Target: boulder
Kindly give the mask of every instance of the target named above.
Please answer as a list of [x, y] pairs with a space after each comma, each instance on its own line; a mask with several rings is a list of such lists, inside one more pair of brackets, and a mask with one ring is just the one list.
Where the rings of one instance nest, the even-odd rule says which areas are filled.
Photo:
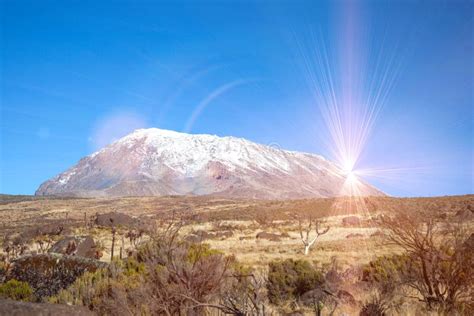
[[55, 222], [42, 225], [37, 225], [33, 227], [28, 228], [22, 232], [20, 236], [18, 237], [25, 241], [28, 241], [35, 238], [39, 236], [46, 236], [44, 235], [53, 236], [58, 236], [66, 234], [70, 232], [70, 228], [66, 224], [64, 221], [59, 221]]
[[74, 237], [67, 237], [57, 242], [49, 249], [48, 253], [57, 253], [61, 254], [77, 256], [89, 258], [97, 258], [97, 251], [95, 242], [91, 236], [76, 236]]
[[347, 239], [356, 238], [361, 238], [365, 236], [359, 233], [352, 233], [346, 236]]
[[280, 241], [282, 236], [278, 234], [271, 233], [265, 232], [261, 232], [256, 235], [257, 240], [258, 239], [266, 239], [272, 241]]
[[96, 216], [94, 222], [96, 225], [106, 227], [118, 227], [116, 226], [132, 227], [136, 226], [137, 222], [137, 220], [127, 214], [115, 212], [108, 212], [110, 213], [98, 214]]
[[359, 226], [361, 222], [360, 218], [356, 216], [350, 216], [343, 218], [342, 221], [343, 226]]

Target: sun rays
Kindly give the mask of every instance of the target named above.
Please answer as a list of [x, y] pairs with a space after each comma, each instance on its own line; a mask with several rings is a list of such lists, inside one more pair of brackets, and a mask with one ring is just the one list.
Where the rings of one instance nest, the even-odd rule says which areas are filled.
[[[362, 190], [363, 178], [368, 174], [372, 175], [382, 171], [368, 168], [360, 170], [360, 160], [365, 151], [381, 111], [387, 102], [389, 94], [393, 87], [400, 69], [400, 60], [394, 51], [388, 52], [388, 48], [384, 45], [374, 48], [362, 41], [370, 37], [355, 34], [353, 30], [358, 28], [353, 25], [352, 27], [342, 27], [345, 34], [341, 34], [341, 39], [330, 39], [321, 32], [309, 30], [306, 36], [302, 37], [295, 36], [296, 44], [299, 58], [302, 64], [303, 72], [313, 98], [312, 102], [319, 112], [325, 127], [326, 134], [323, 140], [331, 159], [338, 164], [345, 178], [341, 191], [341, 195], [355, 196], [368, 194]], [[358, 21], [352, 15], [350, 21]], [[356, 14], [352, 11], [347, 14]]]

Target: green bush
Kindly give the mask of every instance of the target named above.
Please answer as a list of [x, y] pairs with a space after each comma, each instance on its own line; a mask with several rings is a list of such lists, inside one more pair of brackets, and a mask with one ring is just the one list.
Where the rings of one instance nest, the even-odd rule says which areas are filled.
[[19, 281], [12, 279], [7, 282], [0, 285], [0, 298], [7, 298], [20, 301], [33, 301], [34, 297], [32, 288], [30, 287], [28, 283]]
[[285, 301], [293, 299], [298, 299], [305, 293], [322, 285], [323, 283], [323, 277], [322, 273], [314, 268], [308, 261], [288, 259], [283, 261], [274, 261], [269, 263], [269, 267], [267, 287], [269, 300], [275, 304], [279, 304]]
[[49, 298], [49, 302], [63, 304], [82, 305], [101, 315], [119, 315], [123, 314], [150, 315], [180, 315], [192, 309], [200, 315], [203, 309], [201, 306], [196, 307], [194, 301], [205, 302], [214, 300], [224, 288], [230, 268], [234, 262], [233, 258], [223, 256], [220, 252], [212, 249], [206, 244], [189, 244], [179, 241], [172, 243], [152, 240], [139, 248], [136, 255], [123, 260], [114, 260], [107, 268], [99, 269], [94, 272], [87, 272], [80, 277], [68, 288]]
[[363, 280], [370, 282], [382, 283], [395, 284], [399, 282], [400, 274], [404, 272], [409, 271], [412, 269], [411, 261], [408, 256], [404, 255], [395, 255], [391, 256], [384, 256], [378, 257], [374, 260], [367, 264], [363, 269]]
[[57, 294], [48, 298], [49, 303], [79, 305], [86, 306], [92, 310], [97, 306], [102, 304], [102, 300], [105, 298], [112, 287], [123, 287], [131, 290], [140, 287], [146, 274], [144, 263], [140, 263], [133, 258], [128, 258], [123, 260], [115, 260], [106, 268], [99, 269], [93, 272], [86, 272], [81, 277], [77, 278], [73, 284], [66, 289], [62, 290]]
[[203, 243], [199, 243], [197, 244], [191, 244], [188, 249], [188, 253], [187, 258], [190, 263], [195, 263], [205, 258], [216, 255], [223, 255], [223, 253], [217, 250], [211, 248], [209, 244]]

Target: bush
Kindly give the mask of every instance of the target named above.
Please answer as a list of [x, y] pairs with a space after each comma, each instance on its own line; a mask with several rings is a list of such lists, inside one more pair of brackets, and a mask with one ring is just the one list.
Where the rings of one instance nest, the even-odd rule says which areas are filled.
[[288, 259], [283, 261], [274, 261], [269, 264], [268, 281], [267, 286], [269, 299], [271, 303], [278, 304], [291, 299], [298, 299], [305, 293], [322, 285], [323, 283], [323, 278], [322, 273], [316, 270], [308, 261]]
[[0, 298], [7, 298], [19, 301], [33, 301], [34, 297], [32, 288], [30, 287], [28, 283], [19, 281], [12, 279], [5, 283], [0, 285]]
[[106, 268], [99, 269], [94, 272], [86, 272], [81, 277], [77, 278], [73, 284], [66, 289], [62, 290], [56, 295], [49, 298], [49, 302], [57, 304], [78, 305], [86, 306], [92, 310], [100, 310], [110, 290], [115, 287], [124, 287], [130, 290], [138, 288], [142, 283], [142, 278], [145, 274], [145, 268], [143, 263], [139, 263], [133, 258], [128, 258], [124, 260], [117, 260], [113, 262]]
[[134, 257], [112, 262], [108, 268], [99, 270], [94, 273], [87, 273], [76, 280], [74, 284], [54, 297], [50, 298], [50, 302], [67, 304], [84, 305], [98, 314], [108, 314], [112, 315], [128, 313], [135, 314], [170, 315], [178, 315], [193, 312], [201, 315], [205, 305], [216, 300], [228, 278], [227, 273], [234, 260], [212, 249], [207, 244], [191, 244], [167, 239], [169, 240], [153, 240], [141, 246]]
[[368, 302], [364, 304], [359, 314], [359, 316], [385, 316], [388, 308], [387, 307], [382, 300], [379, 299], [374, 297]]
[[389, 285], [390, 284], [395, 285], [400, 282], [400, 274], [411, 269], [411, 261], [409, 257], [405, 255], [394, 255], [392, 256], [384, 256], [378, 257], [366, 265], [363, 269], [363, 280], [369, 282], [385, 284]]
[[94, 260], [72, 256], [65, 256], [57, 254], [42, 254], [40, 255], [30, 255], [21, 257], [13, 262], [9, 275], [13, 279], [26, 282], [32, 287], [35, 295], [38, 300], [53, 295], [72, 284], [77, 278], [87, 271], [90, 272], [104, 266], [105, 264]]
[[[441, 314], [452, 314], [468, 310], [472, 304], [474, 276], [474, 258], [472, 250], [472, 242], [474, 238], [470, 229], [460, 224], [447, 225], [439, 222], [429, 214], [402, 212], [393, 217], [383, 216], [380, 221], [381, 226], [387, 231], [386, 240], [404, 250], [404, 256], [408, 258], [401, 268], [394, 271], [399, 281], [400, 285], [410, 289], [424, 302], [429, 311], [436, 311]], [[414, 297], [411, 292], [407, 297]]]
[[196, 244], [191, 244], [188, 249], [187, 260], [191, 263], [195, 263], [202, 259], [217, 255], [223, 255], [223, 253], [210, 247], [209, 244], [201, 243], [194, 243]]

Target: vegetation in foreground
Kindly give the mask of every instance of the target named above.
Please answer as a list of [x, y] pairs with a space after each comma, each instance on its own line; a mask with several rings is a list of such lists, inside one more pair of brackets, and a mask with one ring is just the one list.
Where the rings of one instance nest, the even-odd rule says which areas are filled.
[[[472, 222], [457, 220], [439, 213], [398, 211], [371, 217], [369, 224], [351, 216], [343, 218], [343, 225], [377, 225], [382, 244], [393, 246], [396, 251], [370, 259], [365, 263], [349, 265], [341, 263], [341, 257], [333, 256], [328, 264], [318, 260], [322, 235], [334, 230], [334, 223], [326, 218], [314, 217], [314, 213], [301, 213], [288, 216], [295, 231], [266, 232], [269, 228], [283, 226], [281, 221], [276, 223], [271, 213], [263, 213], [255, 219], [256, 225], [264, 230], [257, 238], [268, 240], [274, 250], [286, 238], [292, 237], [298, 242], [300, 255], [268, 261], [264, 264], [255, 266], [239, 259], [230, 252], [213, 248], [232, 235], [232, 229], [222, 222], [214, 222], [213, 229], [207, 231], [192, 229], [200, 219], [193, 214], [184, 218], [180, 216], [164, 218], [151, 225], [145, 225], [125, 216], [107, 213], [88, 221], [84, 220], [84, 228], [72, 231], [64, 238], [65, 227], [58, 233], [58, 229], [45, 229], [3, 240], [3, 258], [0, 268], [0, 297], [17, 300], [84, 306], [96, 314], [105, 315], [125, 314], [134, 315], [219, 314], [250, 315], [276, 315], [292, 313], [326, 315], [370, 315], [415, 314], [470, 315], [474, 309], [473, 274], [473, 240]], [[111, 245], [104, 246], [100, 241], [77, 236], [77, 232], [94, 231], [100, 229], [110, 232]], [[98, 261], [109, 247], [112, 260], [108, 263]], [[36, 254], [27, 249], [34, 245]], [[125, 237], [128, 241], [129, 248], [124, 247]], [[314, 246], [306, 249], [309, 240]], [[30, 244], [21, 239], [30, 238]]]

